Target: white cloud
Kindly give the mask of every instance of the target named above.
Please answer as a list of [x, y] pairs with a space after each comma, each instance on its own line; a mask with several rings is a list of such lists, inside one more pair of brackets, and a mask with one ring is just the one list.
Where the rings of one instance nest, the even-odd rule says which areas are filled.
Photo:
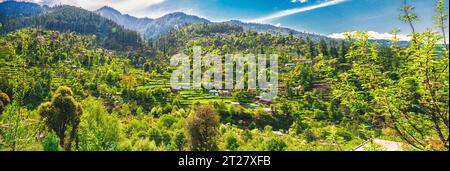
[[[380, 33], [373, 31], [368, 31], [367, 34], [369, 35], [369, 39], [376, 39], [391, 40], [393, 39], [395, 35], [388, 33]], [[345, 36], [346, 33], [355, 34], [356, 32], [357, 31], [353, 31], [351, 32], [335, 33], [328, 35], [328, 37], [338, 39], [343, 39], [347, 36]], [[398, 34], [397, 37], [399, 40], [404, 41], [409, 41], [410, 39], [410, 37], [406, 35]]]
[[308, 2], [308, 0], [291, 0], [292, 3], [294, 3], [298, 2], [303, 3]]
[[81, 7], [90, 10], [95, 10], [101, 7], [106, 5], [114, 8], [122, 12], [131, 14], [139, 12], [143, 10], [147, 7], [161, 3], [165, 1], [166, 0], [18, 0], [20, 1], [24, 1], [37, 3], [47, 5], [51, 5], [49, 6], [56, 5], [64, 4], [71, 5]]
[[[314, 5], [303, 7], [286, 10], [283, 10], [266, 16], [252, 20], [248, 21], [250, 22], [259, 23], [264, 23], [271, 20], [287, 16], [291, 15], [308, 11], [320, 8], [336, 5], [350, 0], [329, 0], [325, 2], [324, 2]], [[296, 0], [301, 2], [305, 0]], [[290, 1], [292, 2], [294, 0]]]

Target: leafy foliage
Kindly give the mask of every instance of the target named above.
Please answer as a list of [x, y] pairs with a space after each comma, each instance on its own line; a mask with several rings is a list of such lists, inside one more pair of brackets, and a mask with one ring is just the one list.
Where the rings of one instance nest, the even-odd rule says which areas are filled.
[[[64, 86], [57, 89], [55, 94], [52, 98], [51, 102], [47, 102], [40, 105], [38, 110], [40, 115], [45, 118], [45, 122], [47, 126], [51, 131], [55, 131], [56, 135], [60, 138], [60, 145], [66, 149], [66, 150], [70, 150], [72, 148], [71, 144], [76, 138], [80, 121], [80, 117], [83, 112], [82, 106], [72, 97], [73, 93], [70, 88]], [[66, 130], [70, 130], [69, 136], [67, 136]], [[69, 137], [67, 142], [66, 137]]]
[[213, 151], [218, 150], [217, 144], [216, 140], [218, 135], [219, 117], [218, 113], [214, 111], [214, 109], [210, 106], [205, 105], [203, 106], [199, 106], [195, 108], [195, 112], [191, 113], [186, 122], [186, 128], [189, 134], [190, 138], [190, 145], [192, 150], [197, 151]]

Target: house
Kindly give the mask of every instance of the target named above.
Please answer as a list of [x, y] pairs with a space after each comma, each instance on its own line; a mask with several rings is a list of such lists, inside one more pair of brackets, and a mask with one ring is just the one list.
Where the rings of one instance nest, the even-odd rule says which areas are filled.
[[216, 96], [219, 96], [219, 92], [216, 90], [209, 90], [209, 94]]
[[279, 89], [283, 90], [287, 88], [287, 85], [284, 83], [278, 85], [278, 89]]
[[258, 101], [262, 104], [269, 105], [272, 103], [272, 100], [268, 99], [261, 99]]
[[274, 134], [280, 136], [284, 135], [283, 134], [282, 132], [278, 131], [273, 131]]
[[292, 67], [296, 65], [295, 63], [286, 63], [285, 62], [284, 67]]
[[304, 89], [302, 85], [298, 85], [300, 86], [294, 87], [294, 89], [299, 91], [303, 91]]
[[272, 109], [270, 108], [264, 108], [262, 109], [266, 112], [272, 112]]
[[256, 102], [260, 102], [262, 104], [270, 105], [272, 102], [272, 100], [268, 99], [266, 99], [262, 96], [255, 96], [254, 102], [255, 101]]
[[219, 92], [219, 95], [222, 96], [231, 96], [231, 92], [228, 90], [223, 90]]
[[254, 102], [255, 101], [259, 101], [261, 98], [261, 96], [255, 96]]
[[298, 85], [298, 86], [293, 88], [294, 91], [298, 93], [299, 92], [303, 92], [304, 91], [304, 87], [302, 85]]

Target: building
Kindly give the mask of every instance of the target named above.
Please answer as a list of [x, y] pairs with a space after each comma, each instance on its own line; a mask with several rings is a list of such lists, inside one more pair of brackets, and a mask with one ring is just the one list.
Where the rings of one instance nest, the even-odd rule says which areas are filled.
[[223, 90], [219, 92], [219, 95], [222, 96], [231, 96], [231, 92], [228, 90]]
[[219, 92], [216, 90], [209, 90], [208, 92], [210, 95], [219, 96]]
[[284, 67], [293, 67], [297, 64], [293, 63], [286, 63], [285, 62]]

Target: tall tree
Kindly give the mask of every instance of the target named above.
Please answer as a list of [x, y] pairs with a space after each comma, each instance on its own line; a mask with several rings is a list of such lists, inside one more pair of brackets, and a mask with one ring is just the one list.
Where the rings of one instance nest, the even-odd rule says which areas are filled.
[[219, 133], [218, 129], [220, 122], [220, 118], [218, 113], [209, 105], [203, 105], [195, 107], [195, 112], [191, 113], [187, 119], [186, 124], [186, 128], [189, 134], [190, 138], [190, 144], [191, 150], [198, 151], [213, 151], [218, 150], [217, 142], [217, 137]]
[[436, 14], [435, 18], [435, 22], [434, 22], [436, 26], [441, 32], [443, 37], [444, 45], [447, 51], [449, 50], [449, 48], [447, 42], [446, 31], [447, 27], [446, 25], [448, 22], [448, 10], [444, 4], [445, 4], [445, 1], [443, 0], [438, 0], [438, 1], [435, 8], [437, 14]]
[[[38, 110], [40, 115], [44, 118], [45, 123], [49, 129], [57, 134], [60, 139], [60, 144], [66, 150], [70, 151], [72, 147], [72, 143], [77, 137], [78, 126], [80, 122], [80, 117], [83, 112], [82, 106], [74, 99], [73, 94], [70, 88], [63, 86], [58, 88], [50, 102], [47, 102], [40, 105]], [[65, 131], [70, 130], [68, 141], [66, 141], [67, 133]]]

